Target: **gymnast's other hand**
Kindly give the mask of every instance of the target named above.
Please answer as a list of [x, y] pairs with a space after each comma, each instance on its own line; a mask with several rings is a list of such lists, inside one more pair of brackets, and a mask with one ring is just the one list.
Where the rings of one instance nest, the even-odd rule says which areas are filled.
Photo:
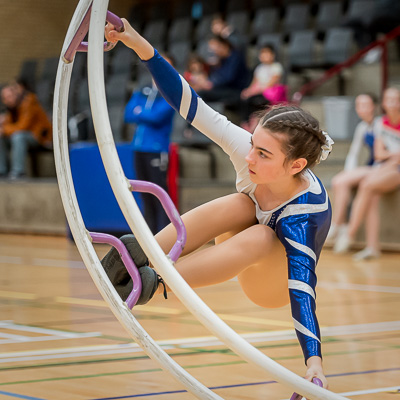
[[135, 51], [142, 60], [147, 60], [153, 57], [154, 53], [154, 49], [147, 40], [142, 37], [129, 23], [125, 18], [121, 18], [124, 26], [124, 31], [119, 33], [111, 23], [107, 23], [105, 27], [105, 37], [108, 42], [115, 43], [119, 41], [123, 42], [125, 45]]
[[324, 374], [322, 366], [322, 362], [321, 358], [317, 356], [314, 356], [307, 359], [307, 371], [305, 377], [305, 379], [311, 382], [313, 378], [317, 378], [321, 380], [322, 383], [324, 388], [328, 389], [328, 382]]

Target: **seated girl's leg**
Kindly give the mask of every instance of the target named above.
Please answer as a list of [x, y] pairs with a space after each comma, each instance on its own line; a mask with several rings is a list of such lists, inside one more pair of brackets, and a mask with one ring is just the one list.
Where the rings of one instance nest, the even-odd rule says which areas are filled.
[[366, 166], [360, 167], [350, 171], [343, 171], [335, 176], [332, 181], [333, 195], [333, 210], [332, 225], [338, 226], [346, 222], [346, 213], [348, 205], [350, 201], [351, 189], [358, 186], [362, 179], [363, 179], [371, 172], [371, 167]]
[[354, 238], [358, 229], [363, 221], [365, 216], [368, 211], [371, 204], [370, 198], [376, 194], [381, 194], [390, 192], [397, 188], [400, 184], [400, 173], [396, 164], [386, 163], [379, 168], [374, 169], [362, 182], [360, 186], [353, 205], [349, 226], [349, 232], [348, 232], [350, 239]]
[[[192, 288], [207, 286], [223, 282], [238, 276], [240, 284], [246, 295], [256, 304], [266, 307], [281, 307], [289, 302], [286, 259], [283, 247], [272, 230], [266, 226], [257, 224], [237, 233], [214, 246], [209, 247], [194, 253], [178, 261], [175, 266], [178, 271]], [[163, 292], [160, 287], [159, 293]]]

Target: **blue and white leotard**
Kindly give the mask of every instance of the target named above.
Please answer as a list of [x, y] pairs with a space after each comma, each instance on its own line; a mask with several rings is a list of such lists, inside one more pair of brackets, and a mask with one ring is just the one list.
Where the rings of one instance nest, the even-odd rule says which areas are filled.
[[285, 203], [270, 211], [262, 211], [254, 195], [257, 185], [251, 181], [248, 171], [248, 165], [245, 158], [251, 147], [250, 142], [251, 134], [227, 120], [225, 116], [221, 115], [205, 104], [184, 79], [155, 51], [154, 57], [144, 63], [151, 73], [160, 91], [168, 102], [191, 124], [221, 147], [229, 156], [237, 173], [236, 186], [238, 191], [249, 195], [256, 205], [256, 215], [259, 222], [272, 228], [276, 233], [286, 250], [288, 265], [289, 290], [294, 326], [306, 360], [312, 356], [321, 356], [321, 347], [319, 325], [316, 317], [315, 288], [317, 281], [315, 270], [320, 253], [330, 226], [331, 214], [331, 208], [327, 193], [319, 179], [309, 170], [305, 171], [305, 176], [310, 182], [309, 187]]

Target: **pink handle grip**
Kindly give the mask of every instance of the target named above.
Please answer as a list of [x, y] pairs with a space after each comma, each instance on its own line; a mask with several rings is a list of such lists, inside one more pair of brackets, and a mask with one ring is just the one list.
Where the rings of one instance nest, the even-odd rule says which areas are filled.
[[[290, 399], [291, 400], [300, 400], [304, 397], [303, 396], [296, 393], [293, 393], [293, 394]], [[315, 384], [320, 387], [323, 387], [322, 381], [318, 378], [313, 378], [312, 382]]]
[[[76, 33], [66, 51], [63, 58], [66, 63], [72, 62], [77, 51], [86, 52], [88, 51], [88, 43], [82, 41], [89, 29], [90, 18], [92, 6], [90, 5]], [[114, 26], [117, 31], [122, 32], [124, 31], [124, 25], [121, 19], [117, 16], [109, 11], [107, 11], [106, 21], [110, 22]], [[104, 42], [104, 51], [108, 51], [115, 47], [116, 43]]]

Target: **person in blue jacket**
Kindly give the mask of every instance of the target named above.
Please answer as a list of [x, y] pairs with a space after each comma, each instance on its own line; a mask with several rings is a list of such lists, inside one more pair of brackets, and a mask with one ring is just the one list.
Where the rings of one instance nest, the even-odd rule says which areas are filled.
[[[160, 94], [153, 80], [152, 87], [147, 86], [133, 93], [125, 108], [124, 119], [125, 123], [133, 123], [137, 125], [132, 141], [134, 152], [134, 156], [136, 179], [155, 183], [167, 191], [167, 180], [168, 158], [169, 147], [174, 115], [175, 111]], [[144, 214], [147, 223], [154, 234], [158, 232], [168, 224], [169, 220], [159, 201], [155, 196], [145, 193], [141, 194], [143, 200]], [[165, 58], [172, 64], [172, 60], [169, 56]]]
[[[119, 34], [110, 23], [105, 28], [106, 39], [111, 42], [121, 41], [136, 52], [151, 74], [163, 96], [187, 121], [217, 144], [229, 155], [236, 172], [236, 193], [210, 201], [182, 215], [187, 233], [187, 241], [181, 257], [173, 265], [186, 282], [194, 288], [217, 284], [236, 277], [245, 295], [257, 305], [269, 308], [281, 307], [290, 303], [294, 327], [303, 352], [307, 370], [305, 377], [310, 381], [317, 376], [326, 388], [328, 384], [323, 371], [322, 362], [321, 335], [316, 313], [316, 267], [331, 223], [331, 206], [327, 192], [322, 183], [310, 169], [329, 155], [333, 142], [327, 133], [322, 131], [317, 120], [310, 114], [297, 106], [275, 106], [266, 110], [253, 134], [237, 126], [208, 106], [161, 55], [123, 19], [125, 31]], [[142, 282], [142, 291], [137, 304], [145, 304], [156, 294], [166, 294], [169, 289], [151, 265], [133, 234], [121, 238], [139, 271]], [[125, 300], [132, 289], [132, 282], [115, 248], [111, 249], [102, 260], [102, 265], [121, 298]], [[175, 228], [170, 224], [154, 237], [164, 252], [168, 252], [176, 240]], [[216, 245], [200, 248], [214, 238]]]

